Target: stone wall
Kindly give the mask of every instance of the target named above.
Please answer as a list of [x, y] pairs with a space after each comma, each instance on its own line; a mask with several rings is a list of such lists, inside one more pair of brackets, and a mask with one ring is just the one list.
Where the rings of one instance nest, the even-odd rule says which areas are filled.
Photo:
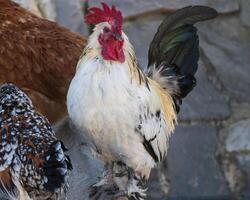
[[40, 17], [42, 17], [50, 20], [55, 21], [56, 17], [55, 2], [56, 1], [46, 0], [11, 0], [17, 3], [23, 7], [29, 10], [34, 14]]
[[[201, 52], [200, 66], [197, 75], [198, 84], [192, 93], [184, 100], [179, 119], [179, 124], [170, 141], [170, 146], [167, 160], [154, 170], [149, 182], [148, 199], [154, 200], [161, 199], [200, 199], [241, 199], [250, 200], [250, 63], [250, 0], [153, 0], [106, 0], [105, 2], [116, 5], [123, 11], [125, 18], [124, 28], [135, 48], [141, 66], [147, 66], [147, 50], [158, 25], [167, 14], [181, 7], [198, 4], [210, 6], [218, 10], [219, 16], [214, 20], [198, 24]], [[102, 164], [91, 157], [89, 151], [84, 143], [84, 139], [79, 141], [77, 132], [72, 130], [71, 125], [67, 121], [56, 127], [58, 134], [67, 144], [70, 148], [70, 153], [75, 167], [71, 177], [71, 188], [68, 200], [79, 199], [87, 199], [87, 186], [95, 181], [97, 177], [101, 172]], [[62, 25], [81, 34], [87, 34], [87, 28], [82, 19], [83, 1], [73, 0], [55, 0], [56, 20]], [[100, 0], [90, 0], [90, 5], [99, 5]]]

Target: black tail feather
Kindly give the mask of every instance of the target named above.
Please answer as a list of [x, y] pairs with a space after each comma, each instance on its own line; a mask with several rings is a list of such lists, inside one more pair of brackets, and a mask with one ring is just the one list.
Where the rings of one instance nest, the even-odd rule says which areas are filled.
[[54, 192], [56, 191], [66, 184], [67, 184], [68, 174], [68, 173], [70, 169], [71, 171], [72, 167], [69, 157], [64, 154], [64, 151], [66, 151], [66, 149], [62, 142], [58, 141], [55, 141], [51, 146], [51, 147], [47, 153], [46, 158], [46, 162], [44, 166], [44, 174], [48, 179], [47, 183], [45, 184], [45, 188], [49, 190], [50, 191]]
[[[193, 26], [197, 22], [214, 18], [218, 14], [215, 10], [211, 8], [203, 6], [190, 6], [179, 10], [165, 18], [165, 19], [159, 27], [157, 32], [153, 40], [150, 45], [149, 54], [149, 62], [148, 66], [149, 76], [158, 78], [165, 77], [165, 82], [160, 82], [164, 89], [172, 88], [170, 92], [176, 105], [176, 111], [178, 112], [183, 98], [193, 89], [196, 84], [196, 80], [194, 76], [198, 68], [199, 50], [199, 41], [196, 27]], [[157, 72], [161, 76], [154, 76]]]

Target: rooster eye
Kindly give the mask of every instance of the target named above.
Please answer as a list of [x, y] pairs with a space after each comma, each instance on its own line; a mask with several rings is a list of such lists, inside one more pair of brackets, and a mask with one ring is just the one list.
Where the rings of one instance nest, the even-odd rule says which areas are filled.
[[105, 26], [103, 30], [104, 32], [105, 33], [106, 33], [110, 32], [110, 29], [106, 27]]

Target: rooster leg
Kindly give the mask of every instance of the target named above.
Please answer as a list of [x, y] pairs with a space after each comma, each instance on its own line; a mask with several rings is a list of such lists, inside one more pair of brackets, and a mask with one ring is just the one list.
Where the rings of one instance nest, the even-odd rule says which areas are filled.
[[113, 171], [115, 180], [116, 178], [118, 179], [122, 177], [128, 177], [129, 168], [123, 163], [121, 162], [115, 162], [113, 166]]
[[146, 191], [144, 184], [145, 183], [143, 179], [139, 178], [140, 176], [136, 174], [134, 170], [128, 167], [124, 164], [119, 162], [115, 162], [115, 163], [108, 165], [105, 166], [105, 170], [99, 182], [95, 184], [90, 187], [90, 194], [89, 196], [91, 200], [98, 200], [102, 199], [109, 200], [124, 200], [122, 199], [131, 200], [143, 200], [146, 195], [145, 193]]
[[91, 200], [104, 199], [110, 200], [113, 199], [114, 195], [119, 191], [119, 188], [114, 181], [113, 176], [113, 168], [114, 164], [112, 163], [113, 164], [108, 164], [105, 166], [105, 170], [99, 182], [94, 184], [91, 186], [90, 187], [90, 192], [89, 196]]
[[145, 187], [145, 180], [141, 178], [137, 175], [133, 169], [129, 168], [128, 175], [127, 193], [129, 200], [142, 200], [146, 197], [146, 193], [147, 189]]
[[115, 175], [114, 176], [114, 180], [116, 184], [119, 188], [119, 191], [114, 195], [114, 199], [118, 200], [125, 198], [125, 199], [134, 200], [143, 200], [146, 195], [145, 192], [146, 192], [144, 179], [138, 178], [142, 176], [137, 175], [135, 171], [131, 168], [128, 167], [124, 164], [120, 163], [116, 163], [116, 164], [113, 170]]

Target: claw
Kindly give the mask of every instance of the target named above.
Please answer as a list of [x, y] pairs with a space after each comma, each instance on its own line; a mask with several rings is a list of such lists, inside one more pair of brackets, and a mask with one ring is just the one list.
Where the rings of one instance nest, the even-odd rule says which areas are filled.
[[137, 176], [136, 175], [133, 169], [119, 163], [118, 164], [114, 166], [110, 166], [108, 165], [105, 167], [106, 169], [102, 176], [102, 177], [98, 183], [92, 185], [90, 188], [89, 198], [92, 200], [99, 200], [103, 199], [108, 200], [144, 200], [146, 196], [146, 193], [147, 189], [145, 189], [145, 184], [144, 180]]

